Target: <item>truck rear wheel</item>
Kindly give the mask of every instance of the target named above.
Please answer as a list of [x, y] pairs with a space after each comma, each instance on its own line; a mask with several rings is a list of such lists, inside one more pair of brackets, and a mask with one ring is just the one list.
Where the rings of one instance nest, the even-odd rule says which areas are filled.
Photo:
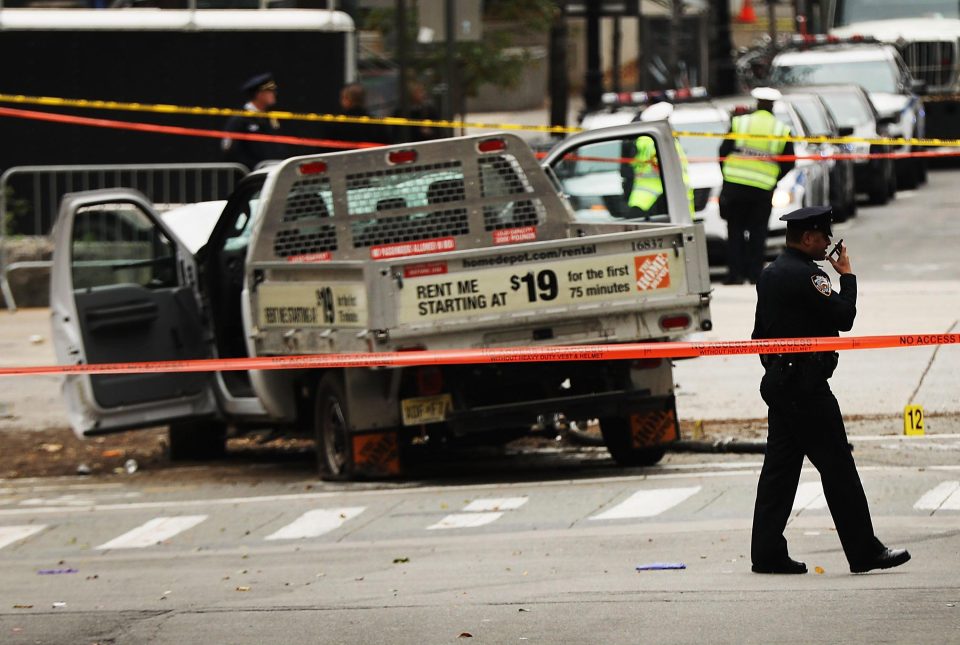
[[172, 423], [169, 427], [169, 457], [171, 461], [198, 461], [222, 458], [226, 452], [226, 426], [221, 422], [213, 420], [191, 420]]
[[633, 437], [629, 418], [613, 417], [605, 417], [600, 419], [600, 430], [607, 448], [614, 460], [621, 466], [651, 466], [657, 464], [665, 454], [665, 448], [661, 446], [648, 446], [637, 448], [633, 446]]
[[315, 412], [314, 416], [316, 447], [319, 474], [323, 479], [340, 481], [352, 478], [354, 467], [351, 440], [349, 428], [349, 411], [347, 406], [342, 383], [336, 374], [328, 373], [323, 376], [318, 383], [315, 401]]

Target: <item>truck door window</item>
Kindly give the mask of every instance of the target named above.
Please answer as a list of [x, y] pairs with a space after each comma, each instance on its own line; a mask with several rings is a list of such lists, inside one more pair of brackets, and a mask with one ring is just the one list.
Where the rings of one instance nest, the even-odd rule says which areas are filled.
[[588, 143], [572, 151], [554, 167], [564, 193], [569, 199], [577, 221], [592, 222], [615, 221], [629, 219], [665, 222], [669, 220], [657, 148], [654, 138], [643, 136]]
[[177, 287], [176, 250], [174, 245], [139, 207], [131, 203], [113, 203], [111, 204], [84, 206], [75, 215], [71, 251], [71, 265], [74, 289], [86, 289], [124, 284], [133, 284], [152, 289]]

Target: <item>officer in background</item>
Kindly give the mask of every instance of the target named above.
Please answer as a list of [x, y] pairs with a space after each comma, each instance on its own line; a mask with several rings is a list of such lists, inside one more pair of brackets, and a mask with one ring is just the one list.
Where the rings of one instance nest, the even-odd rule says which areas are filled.
[[[221, 141], [225, 160], [240, 163], [252, 171], [261, 161], [285, 159], [287, 155], [284, 145], [272, 142], [225, 138]], [[242, 91], [249, 98], [243, 109], [249, 112], [265, 112], [273, 108], [277, 100], [278, 85], [271, 73], [264, 73], [251, 78], [242, 85]], [[246, 115], [236, 115], [229, 118], [224, 129], [228, 132], [279, 135], [280, 124], [277, 119], [264, 116]]]
[[[839, 405], [827, 382], [837, 365], [837, 352], [760, 355], [765, 369], [759, 392], [769, 408], [767, 448], [758, 484], [753, 523], [751, 554], [754, 573], [806, 574], [806, 564], [790, 559], [784, 532], [796, 493], [805, 455], [820, 473], [824, 493], [851, 571], [857, 573], [900, 566], [911, 558], [906, 549], [889, 550], [875, 537], [867, 501], [848, 442]], [[807, 207], [780, 217], [787, 222], [786, 249], [761, 273], [757, 286], [758, 298], [753, 339], [833, 337], [852, 328], [856, 312], [857, 282], [845, 247], [841, 247], [838, 259], [827, 255], [831, 233], [831, 207]], [[840, 291], [834, 291], [829, 276], [815, 263], [826, 259], [839, 274]]]
[[[392, 144], [392, 133], [388, 131], [388, 127], [379, 123], [349, 122], [339, 122], [331, 125], [328, 129], [328, 138], [339, 141]], [[340, 94], [340, 102], [341, 114], [349, 117], [360, 118], [374, 118], [368, 111], [366, 103], [366, 91], [360, 83], [350, 83], [342, 88]]]
[[[794, 161], [773, 161], [762, 158], [774, 155], [793, 156], [793, 143], [786, 140], [740, 139], [724, 139], [718, 154], [723, 158], [722, 171], [724, 180], [720, 197], [720, 216], [727, 222], [728, 234], [727, 260], [729, 269], [725, 284], [740, 284], [746, 279], [755, 284], [763, 267], [769, 218], [772, 207], [772, 196], [778, 180], [794, 166]], [[750, 94], [757, 99], [757, 109], [753, 113], [734, 117], [731, 123], [731, 134], [790, 136], [790, 128], [773, 116], [774, 102], [781, 98], [781, 92], [771, 88], [756, 88]]]
[[[622, 175], [625, 187], [631, 187], [627, 197], [630, 219], [648, 219], [655, 215], [662, 215], [668, 213], [654, 139], [648, 136], [639, 136], [631, 147], [636, 151], [632, 154], [632, 164], [623, 166], [625, 171]], [[658, 102], [646, 108], [642, 113], [639, 120], [645, 122], [667, 120], [674, 110], [674, 106], [667, 102]], [[675, 146], [681, 161], [682, 179], [687, 189], [690, 212], [692, 218], [694, 210], [693, 192], [690, 186], [687, 157], [679, 143], [674, 139]]]

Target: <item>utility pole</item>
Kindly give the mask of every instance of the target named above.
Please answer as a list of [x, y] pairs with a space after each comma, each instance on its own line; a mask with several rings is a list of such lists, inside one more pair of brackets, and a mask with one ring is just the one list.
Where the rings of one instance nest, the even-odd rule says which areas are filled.
[[586, 2], [586, 29], [587, 53], [584, 94], [585, 109], [589, 111], [600, 108], [603, 89], [600, 50], [600, 2], [596, 1]]
[[775, 0], [767, 0], [768, 29], [768, 33], [771, 43], [776, 43], [777, 32], [776, 17], [776, 4]]
[[565, 6], [565, 0], [559, 0], [556, 4], [556, 9], [549, 36], [549, 71], [550, 121], [550, 125], [565, 127], [567, 123], [567, 115], [569, 108], [569, 83], [567, 65], [567, 41], [568, 37]]
[[621, 18], [618, 16], [613, 16], [613, 23], [612, 54], [611, 58], [612, 78], [612, 91], [618, 93], [622, 90], [620, 77], [621, 63], [622, 34], [621, 23]]
[[395, 28], [396, 32], [396, 56], [398, 68], [398, 113], [406, 116], [408, 107], [407, 78], [407, 9], [406, 0], [397, 0]]
[[729, 0], [712, 0], [709, 31], [709, 62], [708, 89], [711, 95], [720, 96], [734, 94], [736, 90], [736, 77], [731, 34], [731, 18]]
[[669, 40], [669, 48], [667, 62], [669, 77], [667, 81], [667, 88], [671, 87], [675, 88], [682, 84], [679, 82], [680, 74], [679, 66], [680, 54], [680, 35], [682, 27], [683, 4], [682, 0], [672, 0], [671, 5], [671, 14]]
[[457, 104], [456, 99], [456, 91], [457, 85], [456, 72], [457, 68], [456, 53], [456, 17], [455, 0], [446, 0], [445, 5], [445, 83], [447, 88], [444, 117], [449, 120], [454, 119]]

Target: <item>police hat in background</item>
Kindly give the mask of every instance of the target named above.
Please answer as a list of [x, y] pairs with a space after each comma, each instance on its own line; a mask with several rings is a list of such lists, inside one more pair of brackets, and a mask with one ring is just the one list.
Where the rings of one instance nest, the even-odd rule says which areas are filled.
[[648, 122], [664, 120], [671, 116], [674, 111], [674, 107], [671, 103], [665, 102], [658, 102], [646, 108], [641, 115], [640, 120], [644, 122]]
[[812, 206], [802, 208], [783, 215], [779, 219], [786, 222], [788, 230], [811, 230], [822, 231], [828, 236], [832, 236], [831, 224], [832, 218], [832, 206]]
[[751, 96], [756, 99], [762, 101], [779, 101], [782, 97], [781, 92], [776, 89], [768, 87], [756, 87], [751, 92]]
[[268, 90], [277, 90], [278, 86], [272, 74], [268, 72], [254, 76], [246, 81], [241, 87], [244, 93], [253, 96], [258, 92]]

